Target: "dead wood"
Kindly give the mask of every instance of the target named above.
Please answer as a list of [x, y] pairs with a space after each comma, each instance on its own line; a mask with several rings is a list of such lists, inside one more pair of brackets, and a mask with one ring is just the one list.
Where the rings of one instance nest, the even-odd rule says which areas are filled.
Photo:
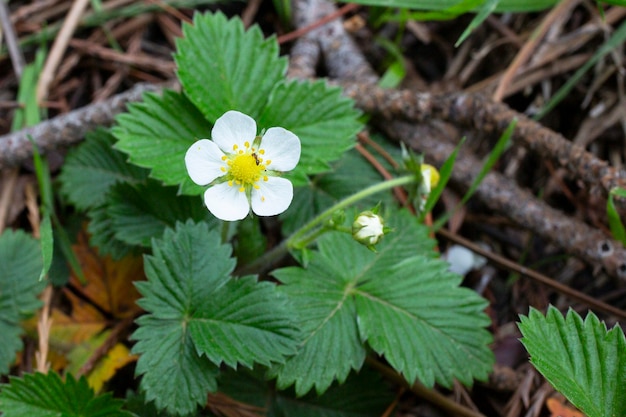
[[126, 92], [115, 96], [108, 100], [89, 105], [38, 124], [32, 127], [9, 134], [0, 137], [0, 169], [19, 165], [32, 158], [33, 148], [29, 138], [32, 138], [40, 153], [45, 154], [55, 149], [72, 145], [83, 140], [86, 133], [99, 127], [106, 127], [112, 124], [116, 115], [125, 110], [127, 102], [139, 101], [144, 93], [160, 91], [164, 86], [154, 84], [142, 83], [136, 85]]
[[480, 94], [456, 93], [438, 95], [401, 90], [386, 90], [373, 86], [342, 83], [347, 95], [353, 98], [361, 109], [388, 119], [400, 119], [416, 122], [424, 122], [435, 119], [451, 122], [457, 126], [468, 127], [484, 133], [501, 134], [514, 119], [518, 121], [512, 136], [512, 140], [538, 153], [543, 157], [553, 160], [582, 180], [593, 190], [599, 187], [605, 197], [615, 187], [626, 187], [626, 171], [609, 166], [607, 162], [596, 157], [581, 147], [576, 145], [559, 134], [545, 127], [522, 114], [511, 109], [505, 104], [495, 102]]

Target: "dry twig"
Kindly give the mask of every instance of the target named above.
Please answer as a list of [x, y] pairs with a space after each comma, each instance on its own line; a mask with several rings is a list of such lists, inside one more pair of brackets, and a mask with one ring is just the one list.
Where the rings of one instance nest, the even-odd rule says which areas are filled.
[[28, 137], [33, 138], [40, 152], [44, 154], [54, 149], [71, 145], [83, 140], [86, 133], [96, 128], [109, 126], [113, 123], [115, 115], [125, 110], [127, 102], [139, 101], [144, 93], [159, 91], [168, 85], [138, 84], [131, 89], [124, 93], [115, 96], [108, 100], [93, 104], [43, 122], [31, 127], [0, 137], [0, 170], [6, 167], [19, 165], [32, 157], [32, 145]]
[[36, 92], [37, 102], [42, 103], [48, 95], [48, 90], [54, 77], [54, 73], [58, 66], [66, 49], [71, 37], [79, 23], [82, 15], [90, 0], [75, 0], [59, 33], [47, 58], [39, 79]]
[[352, 97], [363, 110], [380, 116], [386, 119], [401, 119], [413, 122], [423, 122], [434, 119], [438, 119], [454, 123], [455, 125], [468, 127], [484, 133], [501, 134], [514, 119], [518, 121], [512, 136], [513, 141], [539, 153], [543, 157], [553, 160], [582, 180], [593, 190], [599, 186], [605, 196], [615, 187], [626, 188], [626, 171], [609, 166], [607, 162], [600, 159], [553, 131], [500, 103], [496, 103], [481, 95], [464, 93], [456, 93], [441, 95], [398, 90], [387, 90], [355, 83], [342, 83], [348, 96]]

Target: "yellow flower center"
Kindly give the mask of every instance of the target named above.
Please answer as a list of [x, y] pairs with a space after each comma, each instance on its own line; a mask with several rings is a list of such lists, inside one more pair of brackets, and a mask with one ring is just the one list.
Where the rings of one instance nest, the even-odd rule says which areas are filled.
[[236, 155], [235, 158], [231, 160], [229, 173], [233, 179], [243, 184], [251, 184], [257, 181], [260, 176], [261, 169], [261, 165], [258, 165], [256, 160], [253, 155], [250, 154]]
[[249, 142], [245, 142], [244, 149], [240, 149], [237, 145], [233, 145], [233, 154], [223, 155], [222, 160], [226, 162], [227, 166], [221, 168], [227, 177], [229, 186], [238, 186], [240, 193], [251, 187], [258, 189], [257, 183], [259, 180], [268, 181], [268, 176], [264, 173], [271, 161], [262, 159], [265, 153], [263, 149], [256, 150], [254, 147], [251, 147]]

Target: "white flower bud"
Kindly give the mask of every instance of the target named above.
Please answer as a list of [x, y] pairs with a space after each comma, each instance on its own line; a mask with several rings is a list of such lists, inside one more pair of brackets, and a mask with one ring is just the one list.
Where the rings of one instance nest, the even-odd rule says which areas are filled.
[[357, 216], [352, 226], [352, 234], [354, 239], [360, 243], [371, 248], [381, 240], [385, 233], [382, 217], [379, 215], [371, 211], [364, 211]]

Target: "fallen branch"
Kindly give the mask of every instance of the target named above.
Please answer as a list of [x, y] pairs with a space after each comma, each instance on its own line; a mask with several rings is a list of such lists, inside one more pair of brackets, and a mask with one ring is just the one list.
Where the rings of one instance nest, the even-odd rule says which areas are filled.
[[125, 110], [127, 102], [139, 101], [145, 92], [162, 90], [163, 86], [151, 84], [137, 84], [127, 92], [117, 95], [108, 100], [89, 105], [22, 130], [0, 137], [0, 170], [12, 166], [17, 166], [32, 158], [32, 144], [28, 137], [33, 139], [40, 153], [44, 154], [54, 149], [71, 145], [83, 140], [86, 133], [96, 128], [109, 126], [113, 123], [115, 115]]
[[605, 161], [598, 158], [560, 135], [526, 116], [511, 109], [505, 104], [497, 103], [482, 95], [469, 93], [457, 93], [438, 95], [402, 90], [385, 90], [374, 86], [355, 83], [341, 83], [346, 93], [357, 102], [357, 106], [366, 112], [381, 116], [387, 119], [399, 119], [415, 122], [424, 122], [434, 119], [450, 122], [457, 126], [469, 127], [481, 132], [500, 134], [517, 118], [517, 124], [512, 136], [512, 140], [536, 152], [543, 157], [553, 160], [586, 183], [593, 190], [599, 187], [605, 196], [615, 187], [626, 188], [626, 171], [612, 167]]

